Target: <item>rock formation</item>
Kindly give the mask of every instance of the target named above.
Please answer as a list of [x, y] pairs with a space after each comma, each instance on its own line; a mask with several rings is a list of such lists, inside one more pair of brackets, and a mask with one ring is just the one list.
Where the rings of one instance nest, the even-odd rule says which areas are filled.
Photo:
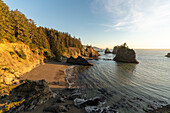
[[115, 54], [116, 54], [119, 48], [119, 46], [115, 46], [113, 49], [112, 53]]
[[[48, 88], [48, 84], [45, 80], [33, 81], [26, 80], [25, 83], [22, 84], [15, 88], [10, 92], [9, 96], [3, 97], [0, 98], [2, 104], [4, 101], [4, 103], [8, 101], [8, 103], [16, 102], [18, 101], [22, 101], [22, 103], [21, 103], [16, 106], [11, 107], [7, 113], [16, 113], [20, 111], [25, 111], [33, 109], [38, 105], [45, 103], [48, 100], [53, 97], [54, 97], [53, 93], [49, 87]], [[8, 105], [6, 105], [2, 107], [2, 109], [6, 107]]]
[[76, 57], [81, 56], [81, 52], [80, 49], [73, 47], [69, 47], [63, 55], [64, 56], [68, 58], [72, 56], [74, 58], [78, 58]]
[[169, 52], [166, 56], [166, 57], [170, 57], [170, 53]]
[[76, 58], [71, 57], [67, 59], [67, 63], [69, 63], [77, 65], [82, 65], [89, 66], [93, 66], [93, 64], [88, 62], [87, 60], [79, 56], [80, 57]]
[[91, 47], [87, 47], [86, 49], [82, 49], [82, 56], [89, 57], [97, 57], [101, 55]]
[[108, 48], [106, 48], [105, 53], [105, 54], [112, 53]]
[[112, 59], [118, 62], [132, 63], [139, 63], [136, 59], [136, 54], [134, 50], [132, 49], [130, 49], [126, 47], [123, 47], [119, 48], [115, 57], [116, 58]]

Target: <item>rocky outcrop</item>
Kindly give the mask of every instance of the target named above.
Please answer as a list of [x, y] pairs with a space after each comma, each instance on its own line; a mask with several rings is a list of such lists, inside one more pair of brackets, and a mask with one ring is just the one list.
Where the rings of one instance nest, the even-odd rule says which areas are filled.
[[81, 52], [79, 48], [71, 47], [69, 47], [63, 55], [63, 56], [68, 58], [72, 56], [74, 58], [78, 58], [76, 57], [81, 56]]
[[130, 49], [126, 47], [123, 47], [119, 48], [115, 57], [116, 58], [112, 59], [118, 62], [132, 63], [139, 63], [136, 59], [136, 54], [134, 50], [132, 49]]
[[97, 57], [101, 55], [91, 47], [87, 47], [85, 50], [83, 47], [81, 54], [83, 55], [81, 56], [90, 57]]
[[67, 63], [70, 63], [76, 65], [80, 65], [89, 66], [93, 66], [93, 64], [88, 62], [87, 60], [79, 56], [80, 57], [76, 58], [71, 57], [67, 59]]
[[113, 49], [112, 53], [115, 54], [116, 54], [119, 48], [119, 46], [115, 46]]
[[105, 54], [113, 53], [107, 48], [106, 47]]
[[146, 113], [169, 113], [170, 109], [170, 105], [165, 105], [167, 106], [163, 106], [163, 107], [152, 110], [151, 110]]
[[101, 102], [105, 102], [104, 101], [102, 98], [98, 97], [95, 97], [87, 100], [78, 98], [77, 97], [74, 101], [75, 106], [80, 107], [93, 106], [98, 106]]
[[169, 52], [166, 56], [166, 57], [170, 57], [170, 53]]
[[[51, 90], [48, 86], [48, 84], [45, 80], [33, 81], [26, 80], [25, 83], [22, 84], [15, 88], [10, 92], [9, 96], [3, 97], [0, 98], [1, 102], [1, 104], [4, 103], [8, 102], [9, 103], [20, 101], [22, 100], [22, 104], [21, 102], [18, 106], [12, 106], [7, 113], [16, 113], [20, 111], [25, 111], [33, 109], [38, 105], [45, 103], [48, 100], [54, 96], [52, 91]], [[9, 105], [5, 105], [4, 108], [7, 106]], [[2, 108], [3, 110], [3, 107]]]

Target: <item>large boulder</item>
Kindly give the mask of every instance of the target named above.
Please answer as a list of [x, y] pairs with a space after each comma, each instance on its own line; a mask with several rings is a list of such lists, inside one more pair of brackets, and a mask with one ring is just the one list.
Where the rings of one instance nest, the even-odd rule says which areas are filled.
[[76, 58], [71, 57], [67, 59], [67, 63], [69, 63], [77, 65], [82, 65], [89, 66], [93, 66], [93, 64], [88, 62], [87, 60], [79, 56], [80, 57]]
[[112, 53], [108, 48], [106, 48], [105, 53], [105, 54]]
[[169, 52], [166, 56], [166, 57], [170, 57], [170, 53]]
[[25, 83], [22, 84], [15, 88], [10, 92], [9, 96], [3, 97], [0, 98], [2, 104], [3, 103], [7, 103], [5, 102], [11, 103], [21, 101], [23, 102], [19, 104], [19, 105], [11, 107], [8, 112], [9, 113], [16, 113], [21, 111], [25, 111], [33, 109], [38, 105], [45, 103], [48, 100], [54, 96], [53, 93], [49, 87], [47, 82], [45, 80], [33, 81], [26, 80]]
[[136, 59], [136, 54], [134, 50], [132, 49], [130, 49], [126, 47], [123, 47], [119, 48], [115, 57], [116, 58], [112, 59], [118, 62], [132, 63], [139, 63]]

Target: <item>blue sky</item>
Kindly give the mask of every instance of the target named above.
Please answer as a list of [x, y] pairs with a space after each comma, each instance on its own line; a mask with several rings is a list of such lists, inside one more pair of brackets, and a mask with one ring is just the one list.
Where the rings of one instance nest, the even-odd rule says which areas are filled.
[[3, 0], [10, 8], [11, 11], [17, 9], [27, 16], [27, 18], [33, 19], [38, 26], [42, 26], [56, 29], [65, 32], [69, 32], [73, 36], [80, 37], [83, 44], [89, 44], [103, 48], [107, 47], [112, 48], [117, 45], [123, 44], [125, 42], [132, 48], [153, 48], [170, 49], [170, 0]]

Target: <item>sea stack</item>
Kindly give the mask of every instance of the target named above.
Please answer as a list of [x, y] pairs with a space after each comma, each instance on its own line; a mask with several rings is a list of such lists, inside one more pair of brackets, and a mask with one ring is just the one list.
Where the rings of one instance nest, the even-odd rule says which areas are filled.
[[77, 58], [73, 58], [71, 55], [71, 57], [67, 59], [67, 63], [70, 63], [76, 65], [80, 65], [89, 66], [93, 66], [93, 64], [88, 62], [88, 61], [80, 56]]
[[111, 51], [107, 48], [106, 47], [105, 54], [111, 53], [113, 52], [109, 52]]
[[166, 57], [170, 57], [170, 53], [169, 52], [166, 56]]
[[120, 47], [117, 52], [115, 57], [116, 58], [112, 59], [118, 62], [133, 63], [139, 63], [136, 59], [136, 54], [134, 50], [133, 49], [129, 49], [129, 48], [124, 46], [120, 46]]
[[116, 54], [119, 48], [119, 46], [115, 46], [113, 49], [112, 53], [115, 54]]

